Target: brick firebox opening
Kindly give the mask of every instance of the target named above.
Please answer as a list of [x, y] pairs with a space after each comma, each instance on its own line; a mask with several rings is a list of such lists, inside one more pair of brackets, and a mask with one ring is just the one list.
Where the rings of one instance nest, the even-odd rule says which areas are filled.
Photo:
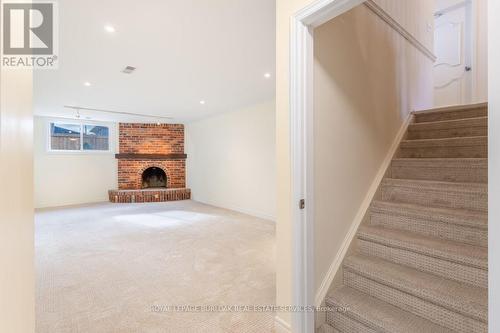
[[167, 188], [167, 176], [165, 172], [161, 168], [157, 167], [150, 167], [145, 170], [142, 174], [142, 189], [149, 188]]
[[190, 199], [190, 190], [185, 188], [186, 161], [187, 155], [184, 154], [184, 126], [180, 124], [132, 124], [120, 123], [119, 128], [119, 154], [115, 155], [118, 160], [118, 190], [109, 191], [110, 202], [148, 202]]

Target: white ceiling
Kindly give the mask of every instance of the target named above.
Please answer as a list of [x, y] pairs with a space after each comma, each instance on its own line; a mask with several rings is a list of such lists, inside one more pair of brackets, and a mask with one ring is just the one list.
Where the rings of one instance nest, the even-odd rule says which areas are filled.
[[[59, 70], [36, 70], [34, 85], [35, 115], [74, 117], [75, 112], [64, 109], [64, 105], [173, 117], [173, 121], [184, 122], [218, 113], [229, 111], [272, 99], [275, 93], [275, 0], [157, 0], [141, 1], [133, 0], [59, 0]], [[82, 117], [90, 117], [96, 120], [146, 121], [149, 119], [112, 116], [94, 112], [82, 111]], [[128, 75], [120, 72], [127, 65], [138, 67], [134, 74]], [[103, 27], [109, 23], [116, 28], [116, 33], [107, 33]], [[263, 78], [266, 72], [273, 73], [270, 79]], [[83, 85], [87, 81], [91, 83], [90, 88]], [[200, 104], [201, 100], [207, 101], [205, 105]]]

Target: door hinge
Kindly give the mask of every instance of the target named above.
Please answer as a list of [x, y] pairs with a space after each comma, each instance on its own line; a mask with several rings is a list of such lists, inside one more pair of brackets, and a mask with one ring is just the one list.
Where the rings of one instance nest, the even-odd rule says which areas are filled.
[[299, 207], [301, 210], [305, 209], [305, 199], [301, 199], [299, 202]]

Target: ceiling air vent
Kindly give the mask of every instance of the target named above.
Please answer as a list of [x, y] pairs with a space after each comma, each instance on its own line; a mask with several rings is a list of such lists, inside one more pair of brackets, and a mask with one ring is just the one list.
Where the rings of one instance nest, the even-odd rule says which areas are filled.
[[126, 66], [124, 70], [122, 72], [126, 74], [132, 74], [136, 69], [136, 67], [130, 66]]

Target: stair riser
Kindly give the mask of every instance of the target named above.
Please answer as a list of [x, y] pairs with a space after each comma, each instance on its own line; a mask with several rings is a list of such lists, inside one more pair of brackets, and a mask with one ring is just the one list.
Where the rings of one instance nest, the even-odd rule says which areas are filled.
[[466, 316], [441, 306], [436, 305], [433, 303], [422, 299], [409, 293], [403, 292], [399, 290], [357, 274], [345, 268], [344, 273], [344, 284], [393, 305], [429, 320], [437, 324], [454, 330], [461, 333], [476, 332], [487, 332], [487, 325], [480, 321]]
[[435, 188], [431, 189], [423, 187], [383, 185], [381, 189], [381, 200], [388, 201], [432, 206], [433, 207], [439, 207], [465, 209], [480, 211], [487, 211], [487, 194], [479, 192], [457, 191], [451, 191], [445, 187], [439, 190]]
[[327, 313], [327, 323], [332, 326], [336, 329], [343, 333], [377, 333], [378, 331], [367, 327], [364, 325], [354, 320], [339, 312], [334, 311]]
[[486, 125], [482, 127], [459, 128], [441, 129], [435, 129], [437, 130], [429, 129], [411, 129], [408, 133], [407, 139], [411, 140], [426, 139], [437, 139], [444, 138], [463, 137], [486, 136], [488, 130]]
[[416, 163], [413, 166], [411, 163], [403, 164], [400, 163], [391, 165], [391, 177], [398, 179], [430, 180], [436, 181], [457, 182], [465, 182], [488, 183], [488, 168], [479, 166], [475, 167], [438, 167], [426, 166]]
[[462, 110], [449, 112], [439, 112], [419, 114], [417, 112], [415, 115], [415, 122], [420, 123], [425, 122], [429, 122], [442, 121], [463, 119], [470, 118], [487, 117], [488, 111], [486, 107], [480, 108], [466, 110]]
[[470, 146], [461, 146], [457, 147], [453, 146], [425, 147], [401, 147], [398, 156], [401, 158], [488, 158], [488, 150], [487, 145], [472, 145]]
[[394, 229], [410, 231], [416, 233], [432, 237], [436, 237], [448, 240], [462, 242], [468, 244], [486, 247], [488, 245], [487, 230], [486, 230], [449, 223], [445, 223], [437, 221], [432, 221], [428, 219], [402, 215], [392, 214], [386, 214], [382, 212], [370, 212], [370, 220], [371, 224]]
[[483, 288], [487, 288], [488, 282], [488, 271], [482, 269], [428, 256], [403, 249], [395, 248], [360, 239], [358, 239], [359, 250], [363, 254], [376, 257], [399, 264], [404, 265], [449, 279], [474, 285]]

